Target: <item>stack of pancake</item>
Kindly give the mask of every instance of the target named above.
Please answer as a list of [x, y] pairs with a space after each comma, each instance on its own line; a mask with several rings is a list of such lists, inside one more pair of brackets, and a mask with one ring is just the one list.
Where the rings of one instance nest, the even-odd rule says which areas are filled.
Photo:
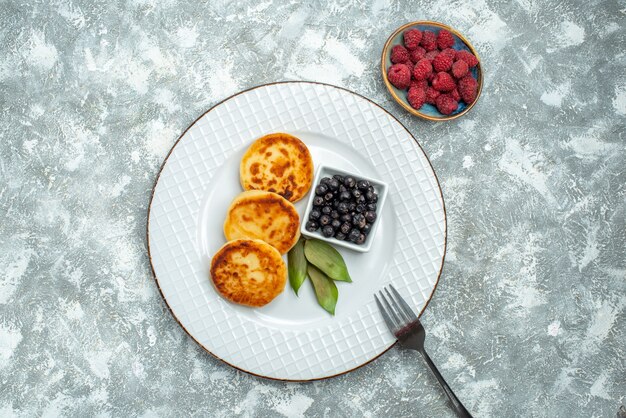
[[299, 216], [293, 204], [304, 197], [310, 189], [313, 179], [313, 163], [309, 150], [300, 139], [284, 133], [274, 133], [256, 140], [245, 153], [240, 164], [240, 181], [244, 191], [234, 199], [229, 208], [224, 225], [224, 233], [228, 242], [213, 256], [210, 272], [212, 280], [217, 290], [224, 298], [235, 303], [255, 307], [265, 306], [283, 291], [287, 278], [287, 269], [282, 258], [296, 243], [300, 237]]

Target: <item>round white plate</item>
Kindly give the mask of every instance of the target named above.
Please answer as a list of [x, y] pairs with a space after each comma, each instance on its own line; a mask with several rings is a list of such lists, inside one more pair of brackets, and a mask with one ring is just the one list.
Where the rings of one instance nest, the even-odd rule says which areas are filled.
[[[394, 341], [376, 307], [373, 293], [390, 282], [421, 312], [431, 298], [442, 268], [446, 242], [446, 219], [442, 193], [430, 162], [415, 139], [401, 123], [382, 108], [365, 98], [339, 87], [309, 82], [285, 82], [261, 86], [237, 94], [218, 104], [193, 123], [178, 140], [167, 157], [155, 185], [148, 215], [148, 247], [152, 266], [158, 286], [173, 315], [190, 336], [210, 353], [238, 369], [263, 377], [285, 380], [313, 380], [339, 375], [366, 364], [391, 347]], [[316, 165], [323, 163], [387, 182], [390, 188], [371, 250], [365, 254], [340, 248], [354, 283], [338, 282], [339, 298], [334, 318], [318, 306], [310, 283], [303, 284], [298, 298], [289, 286], [270, 304], [258, 310], [228, 303], [215, 292], [209, 277], [210, 258], [225, 242], [222, 227], [229, 202], [242, 191], [239, 182], [239, 162], [246, 148], [258, 137], [277, 131], [290, 133], [305, 141]], [[295, 204], [302, 216], [307, 198]]]

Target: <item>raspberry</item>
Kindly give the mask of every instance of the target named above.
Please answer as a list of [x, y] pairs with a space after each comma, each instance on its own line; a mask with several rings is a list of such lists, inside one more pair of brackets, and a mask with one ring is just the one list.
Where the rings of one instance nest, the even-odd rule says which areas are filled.
[[425, 58], [431, 60], [431, 61], [434, 60], [435, 57], [439, 55], [439, 51], [435, 50], [431, 51], [430, 51], [425, 54]]
[[448, 55], [453, 61], [454, 61], [456, 54], [456, 50], [455, 50], [451, 48], [446, 48], [439, 53]]
[[392, 48], [390, 58], [392, 63], [404, 63], [410, 60], [408, 51], [404, 47], [400, 45], [397, 45]]
[[429, 60], [424, 58], [417, 62], [414, 68], [413, 77], [417, 80], [422, 80], [427, 79], [432, 72], [432, 66]]
[[413, 79], [410, 84], [409, 89], [414, 88], [412, 87], [420, 88], [425, 90], [429, 87], [428, 84], [427, 80], [417, 80]]
[[409, 61], [402, 63], [407, 66], [409, 70], [409, 75], [410, 73], [412, 77], [414, 67], [414, 63], [412, 61], [408, 60]]
[[456, 101], [459, 102], [461, 99], [461, 97], [457, 88], [456, 88], [450, 92], [450, 96]]
[[469, 74], [462, 78], [458, 82], [458, 88], [460, 95], [462, 99], [465, 103], [470, 104], [476, 99], [478, 84], [476, 80]]
[[436, 101], [436, 99], [441, 93], [429, 86], [426, 90], [426, 103], [432, 104], [435, 105]]
[[473, 68], [474, 67], [478, 64], [478, 60], [474, 55], [469, 52], [465, 50], [461, 50], [456, 52], [455, 60], [457, 61], [462, 60], [466, 62], [468, 64], [469, 68]]
[[458, 102], [453, 99], [449, 94], [442, 94], [438, 96], [435, 102], [438, 111], [445, 115], [449, 115], [453, 113], [458, 107]]
[[397, 88], [403, 90], [407, 88], [410, 84], [411, 78], [411, 74], [408, 68], [405, 64], [393, 64], [388, 70], [387, 79], [388, 77], [389, 82]]
[[420, 45], [428, 52], [437, 49], [436, 35], [432, 31], [426, 30], [424, 30]]
[[422, 38], [422, 32], [417, 29], [411, 29], [403, 33], [404, 43], [405, 47], [409, 50], [413, 50], [418, 47]]
[[416, 63], [420, 60], [424, 58], [425, 54], [425, 52], [424, 48], [418, 46], [416, 49], [409, 51], [410, 60], [414, 63]]
[[424, 105], [426, 96], [424, 89], [415, 87], [411, 87], [408, 92], [407, 98], [411, 106], [416, 109], [420, 109]]
[[437, 44], [438, 48], [442, 50], [447, 48], [451, 48], [454, 44], [455, 40], [452, 34], [448, 31], [444, 29], [443, 29], [439, 31], [437, 38]]
[[433, 72], [431, 72], [431, 73], [427, 79], [429, 83], [433, 83], [432, 82], [436, 76], [437, 73]]
[[459, 79], [465, 76], [468, 72], [469, 68], [466, 62], [462, 60], [460, 60], [453, 63], [452, 68], [452, 73], [455, 78]]
[[453, 60], [446, 54], [440, 53], [434, 58], [432, 63], [434, 71], [440, 72], [443, 71], [449, 71], [453, 64]]
[[443, 92], [448, 92], [453, 90], [456, 86], [454, 79], [448, 73], [442, 72], [438, 72], [432, 82], [432, 87], [437, 90]]

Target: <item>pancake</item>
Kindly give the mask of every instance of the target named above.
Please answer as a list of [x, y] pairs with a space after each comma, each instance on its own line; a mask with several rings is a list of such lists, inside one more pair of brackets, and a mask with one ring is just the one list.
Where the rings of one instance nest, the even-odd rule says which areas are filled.
[[274, 193], [262, 191], [247, 191], [238, 195], [233, 201], [229, 207], [224, 225], [224, 235], [228, 241], [241, 238], [260, 239], [273, 246], [282, 254], [288, 252], [298, 240], [300, 236], [299, 225], [299, 215], [294, 205], [279, 195]]
[[217, 291], [226, 299], [238, 304], [254, 307], [260, 307], [269, 303], [284, 290], [287, 276], [287, 270], [281, 255], [275, 248], [260, 240], [240, 239], [228, 242], [215, 254], [212, 260], [210, 270], [211, 278]]
[[293, 203], [304, 197], [310, 189], [313, 179], [313, 162], [309, 151], [305, 144], [296, 137], [283, 133], [274, 133], [260, 138], [251, 145], [243, 156], [240, 166], [240, 181], [244, 190], [263, 190], [277, 193]]

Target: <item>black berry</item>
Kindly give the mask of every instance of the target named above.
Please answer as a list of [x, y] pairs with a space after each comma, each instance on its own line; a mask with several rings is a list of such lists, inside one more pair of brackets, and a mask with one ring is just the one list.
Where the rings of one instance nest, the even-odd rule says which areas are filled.
[[326, 194], [328, 191], [328, 187], [324, 184], [322, 183], [317, 186], [315, 190], [316, 195], [322, 196]]
[[356, 242], [362, 234], [361, 233], [358, 229], [354, 228], [349, 232], [348, 239], [353, 242]]
[[349, 212], [349, 204], [345, 202], [340, 202], [337, 207], [338, 212], [344, 214]]
[[[360, 214], [356, 214], [353, 218], [353, 225], [360, 229], [364, 227], [367, 222], [365, 217], [364, 215], [359, 213]], [[320, 222], [322, 225], [326, 225], [322, 222], [323, 215], [321, 219], [320, 217]]]
[[337, 175], [333, 175], [333, 179], [335, 179], [341, 184], [343, 184], [344, 180], [344, 177], [341, 175], [335, 174]]
[[316, 209], [312, 209], [310, 213], [310, 219], [314, 220], [317, 219], [321, 216], [321, 214], [320, 210]]
[[365, 218], [367, 221], [368, 222], [372, 223], [376, 220], [377, 216], [375, 211], [367, 211], [365, 214]]

